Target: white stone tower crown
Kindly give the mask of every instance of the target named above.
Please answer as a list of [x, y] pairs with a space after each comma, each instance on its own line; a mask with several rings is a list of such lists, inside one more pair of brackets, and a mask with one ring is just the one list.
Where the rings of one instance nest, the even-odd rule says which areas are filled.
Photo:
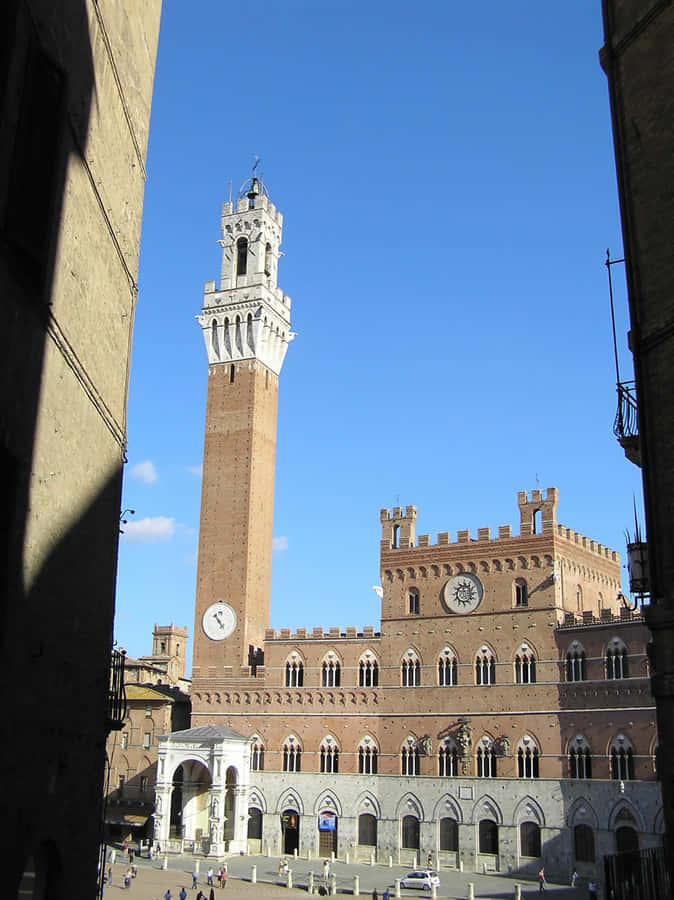
[[295, 336], [290, 330], [290, 300], [276, 284], [282, 234], [282, 215], [270, 201], [262, 179], [255, 176], [246, 181], [239, 192], [235, 208], [231, 201], [224, 202], [222, 212], [222, 263], [219, 291], [214, 281], [206, 282], [202, 312], [197, 318], [203, 330], [209, 363], [231, 363], [241, 360], [258, 360], [276, 374], [280, 373], [289, 342]]

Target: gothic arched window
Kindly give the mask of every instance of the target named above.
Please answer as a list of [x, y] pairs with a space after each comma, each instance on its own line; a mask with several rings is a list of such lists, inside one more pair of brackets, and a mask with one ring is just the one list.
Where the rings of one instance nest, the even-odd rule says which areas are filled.
[[339, 687], [341, 679], [341, 669], [339, 661], [332, 658], [328, 658], [322, 662], [322, 687]]
[[495, 752], [491, 742], [488, 738], [483, 738], [479, 744], [476, 753], [476, 770], [477, 777], [496, 777], [497, 773], [496, 758]]
[[303, 686], [303, 665], [302, 661], [296, 658], [291, 658], [286, 662], [285, 671], [285, 687], [299, 687]]
[[327, 737], [322, 742], [320, 748], [320, 769], [321, 773], [338, 773], [339, 750], [332, 737]]
[[476, 684], [481, 685], [491, 685], [495, 684], [495, 660], [493, 655], [487, 647], [482, 647], [476, 656], [475, 667], [475, 674]]
[[439, 776], [458, 776], [458, 761], [459, 757], [457, 747], [451, 739], [446, 739], [440, 746], [438, 752], [438, 772]]
[[583, 681], [587, 679], [586, 658], [585, 649], [575, 640], [567, 652], [566, 657], [566, 678], [567, 682]]
[[283, 749], [283, 772], [297, 772], [301, 771], [301, 749], [295, 738], [290, 736], [284, 744]]
[[515, 676], [515, 682], [519, 684], [536, 683], [536, 661], [534, 653], [528, 645], [523, 644], [516, 655], [514, 660]]
[[440, 656], [438, 662], [438, 684], [441, 686], [454, 686], [458, 684], [458, 663], [456, 657], [449, 647], [445, 647]]
[[612, 743], [610, 752], [611, 768], [611, 779], [625, 781], [634, 779], [634, 758], [632, 746], [624, 735], [619, 735]]
[[592, 756], [590, 747], [585, 737], [581, 735], [577, 735], [569, 746], [569, 777], [577, 779], [588, 779], [592, 777]]
[[628, 653], [626, 645], [618, 638], [614, 638], [610, 643], [606, 649], [605, 659], [606, 667], [606, 675], [607, 679], [620, 679], [628, 677]]
[[358, 750], [359, 769], [359, 774], [377, 774], [378, 769], [377, 764], [378, 750], [370, 738], [364, 738], [360, 743]]
[[418, 747], [411, 737], [401, 751], [401, 775], [419, 775], [420, 771], [420, 756]]
[[518, 777], [523, 778], [539, 778], [539, 751], [533, 739], [527, 735], [525, 735], [519, 745], [517, 753], [518, 769]]
[[264, 771], [264, 746], [259, 737], [255, 736], [253, 744], [251, 748], [250, 761], [250, 766], [252, 771]]
[[409, 650], [406, 656], [401, 663], [401, 684], [405, 687], [419, 686], [421, 682], [421, 675], [420, 677], [421, 666], [420, 661], [413, 650]]
[[359, 687], [374, 687], [378, 686], [378, 664], [376, 659], [372, 654], [369, 650], [359, 661]]

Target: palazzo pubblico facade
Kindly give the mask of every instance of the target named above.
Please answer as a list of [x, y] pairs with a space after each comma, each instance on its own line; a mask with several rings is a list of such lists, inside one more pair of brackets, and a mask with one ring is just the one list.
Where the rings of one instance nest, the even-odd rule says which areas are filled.
[[622, 602], [619, 554], [557, 521], [557, 489], [518, 493], [519, 526], [418, 535], [415, 506], [380, 511], [380, 625], [272, 631], [269, 620], [277, 396], [280, 371], [290, 340], [290, 300], [276, 285], [282, 221], [261, 180], [253, 176], [222, 212], [222, 265], [219, 286], [207, 281], [201, 317], [209, 365], [192, 679], [192, 728], [159, 738], [154, 835], [167, 848], [174, 841], [201, 842], [209, 853], [260, 852], [400, 861], [411, 864], [431, 853], [436, 865], [535, 874], [544, 864], [549, 878], [596, 875], [603, 855], [662, 843], [662, 802], [655, 766], [657, 739], [647, 660], [648, 633], [641, 615]]

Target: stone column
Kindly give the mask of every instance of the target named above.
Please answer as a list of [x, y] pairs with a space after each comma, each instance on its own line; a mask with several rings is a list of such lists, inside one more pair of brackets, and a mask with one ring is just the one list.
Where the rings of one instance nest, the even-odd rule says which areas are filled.
[[153, 836], [154, 842], [161, 844], [163, 851], [167, 848], [169, 838], [170, 824], [171, 800], [173, 788], [171, 782], [157, 782], [155, 789], [154, 835]]
[[233, 788], [234, 804], [232, 812], [233, 820], [233, 837], [230, 843], [229, 852], [240, 853], [245, 853], [247, 848], [248, 812], [248, 799], [249, 791], [247, 785], [238, 785]]

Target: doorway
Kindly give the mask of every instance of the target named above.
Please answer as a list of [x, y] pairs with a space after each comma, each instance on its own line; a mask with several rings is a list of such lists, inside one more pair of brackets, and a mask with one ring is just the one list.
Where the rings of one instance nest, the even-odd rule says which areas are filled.
[[335, 814], [331, 812], [321, 812], [318, 817], [319, 841], [319, 856], [323, 857], [330, 858], [333, 852], [337, 855], [337, 818]]
[[296, 849], [299, 853], [299, 814], [294, 810], [286, 809], [281, 815], [282, 843], [282, 851], [284, 855], [293, 855]]

